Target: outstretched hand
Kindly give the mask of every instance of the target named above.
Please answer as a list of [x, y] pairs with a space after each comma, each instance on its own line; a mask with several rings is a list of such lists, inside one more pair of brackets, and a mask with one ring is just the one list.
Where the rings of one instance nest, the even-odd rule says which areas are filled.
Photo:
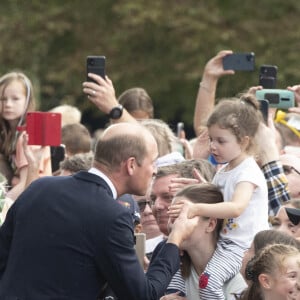
[[179, 177], [171, 179], [171, 183], [169, 185], [169, 191], [174, 195], [179, 191], [185, 187], [185, 186], [193, 184], [196, 184], [200, 182], [197, 178], [190, 178]]
[[207, 182], [205, 179], [195, 167], [193, 170], [194, 178], [177, 177], [171, 179], [171, 183], [169, 185], [169, 191], [174, 195], [182, 189], [187, 186], [192, 184], [203, 183]]
[[170, 217], [174, 219], [178, 218], [180, 216], [181, 212], [186, 212], [187, 215], [186, 215], [189, 219], [194, 217], [195, 216], [193, 213], [193, 203], [189, 201], [183, 200], [179, 200], [177, 201], [169, 207], [168, 212], [167, 212], [169, 216]]

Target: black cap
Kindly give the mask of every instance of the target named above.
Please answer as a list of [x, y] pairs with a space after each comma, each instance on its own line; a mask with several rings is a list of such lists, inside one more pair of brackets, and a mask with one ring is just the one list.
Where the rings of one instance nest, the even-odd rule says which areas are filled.
[[286, 212], [290, 220], [294, 225], [298, 225], [300, 221], [300, 209], [294, 208], [287, 208], [286, 206]]

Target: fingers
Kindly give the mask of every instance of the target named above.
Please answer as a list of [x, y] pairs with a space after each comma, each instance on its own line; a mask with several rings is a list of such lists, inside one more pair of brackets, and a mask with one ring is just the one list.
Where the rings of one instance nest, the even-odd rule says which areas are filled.
[[[111, 85], [111, 81], [110, 81], [107, 76], [106, 79], [104, 79], [100, 76], [92, 73], [88, 73], [88, 77], [92, 79], [94, 81], [87, 81], [83, 83], [83, 92], [89, 96], [91, 97], [95, 96], [97, 92], [102, 91], [103, 91], [103, 87], [106, 87]], [[106, 80], [107, 78], [108, 80], [108, 81]]]
[[193, 170], [193, 172], [195, 177], [199, 183], [206, 183], [207, 181], [195, 167]]
[[169, 184], [169, 191], [174, 194], [175, 194], [180, 190], [184, 188], [186, 186], [191, 184], [195, 184], [199, 183], [198, 179], [188, 178], [174, 178], [172, 179], [171, 180], [171, 184]]
[[255, 95], [256, 91], [259, 90], [263, 89], [263, 87], [261, 86], [253, 86], [249, 88], [248, 93], [250, 93], [254, 95]]
[[168, 208], [167, 215], [168, 213], [169, 217], [176, 218], [178, 217], [181, 211], [184, 204], [184, 203], [185, 202], [179, 201], [175, 204], [171, 204]]

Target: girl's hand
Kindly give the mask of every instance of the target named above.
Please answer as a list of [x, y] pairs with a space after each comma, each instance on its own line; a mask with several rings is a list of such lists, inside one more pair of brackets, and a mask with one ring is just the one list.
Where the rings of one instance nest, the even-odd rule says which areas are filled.
[[194, 176], [198, 181], [198, 183], [206, 183], [207, 181], [195, 167], [193, 170]]
[[178, 217], [181, 212], [183, 208], [183, 207], [187, 207], [187, 217], [190, 219], [196, 216], [193, 212], [193, 208], [194, 204], [192, 202], [184, 200], [180, 200], [169, 206], [167, 214], [168, 214], [170, 218], [175, 219]]
[[175, 194], [186, 186], [188, 186], [186, 185], [196, 184], [200, 182], [198, 179], [190, 178], [183, 178], [179, 177], [181, 178], [175, 178], [171, 179], [171, 183], [169, 186], [169, 190], [171, 193], [175, 195]]

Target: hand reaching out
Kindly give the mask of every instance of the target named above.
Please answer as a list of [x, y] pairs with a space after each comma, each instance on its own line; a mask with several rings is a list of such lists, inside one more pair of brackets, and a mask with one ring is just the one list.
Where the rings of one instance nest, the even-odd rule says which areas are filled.
[[173, 219], [174, 219], [178, 218], [183, 209], [187, 212], [187, 217], [190, 219], [196, 216], [195, 215], [193, 212], [193, 208], [194, 204], [192, 202], [184, 200], [179, 200], [177, 201], [169, 207], [168, 212], [169, 217]]
[[200, 182], [198, 179], [194, 178], [189, 178], [177, 177], [179, 178], [175, 178], [171, 179], [171, 183], [169, 186], [169, 191], [173, 194], [175, 195], [177, 192], [186, 186], [191, 184], [195, 184]]

